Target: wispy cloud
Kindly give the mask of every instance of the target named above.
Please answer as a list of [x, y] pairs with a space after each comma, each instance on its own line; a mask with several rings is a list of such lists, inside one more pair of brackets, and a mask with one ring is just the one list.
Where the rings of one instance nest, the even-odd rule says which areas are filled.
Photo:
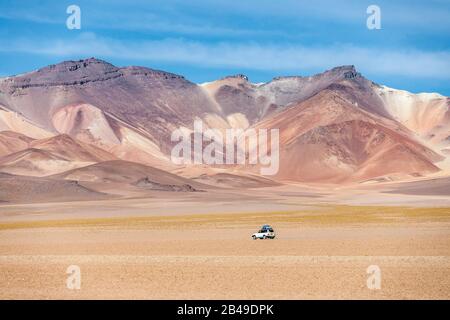
[[[270, 36], [283, 36], [283, 32], [269, 29], [261, 30], [256, 27], [242, 28], [244, 27], [234, 26], [209, 19], [207, 12], [203, 7], [203, 15], [198, 11], [198, 16], [177, 10], [165, 8], [159, 1], [154, 1], [150, 7], [147, 1], [147, 8], [123, 8], [123, 3], [118, 7], [112, 6], [112, 2], [104, 6], [100, 6], [80, 5], [83, 18], [83, 26], [88, 29], [109, 30], [116, 30], [140, 32], [160, 32], [181, 35], [193, 35], [237, 37], [250, 37], [259, 35]], [[64, 28], [67, 16], [66, 12], [62, 10], [65, 7], [61, 7], [56, 10], [50, 6], [45, 10], [46, 6], [37, 6], [2, 9], [0, 4], [0, 19], [6, 19], [12, 21], [25, 21], [38, 24], [58, 24]]]
[[[231, 16], [244, 17], [252, 21], [266, 19], [268, 26], [272, 18], [278, 21], [288, 21], [299, 28], [310, 23], [327, 25], [336, 23], [342, 26], [355, 26], [364, 27], [367, 16], [366, 10], [369, 5], [374, 3], [381, 7], [383, 22], [387, 25], [398, 30], [408, 30], [418, 33], [427, 33], [435, 31], [446, 31], [450, 26], [450, 9], [446, 1], [433, 0], [427, 1], [401, 0], [395, 2], [383, 0], [373, 1], [349, 0], [336, 2], [335, 0], [285, 0], [281, 1], [265, 0], [249, 0], [243, 1], [215, 0], [212, 4], [211, 0], [171, 0], [170, 11], [166, 6], [167, 0], [152, 0], [152, 11], [147, 11], [148, 1], [135, 0], [136, 4], [141, 4], [137, 9], [125, 10], [117, 17], [117, 11], [108, 11], [108, 7], [96, 13], [96, 20], [105, 20], [111, 22], [111, 13], [119, 22], [114, 28], [127, 28], [134, 25], [144, 28], [152, 28], [162, 22], [166, 28], [181, 32], [188, 31], [192, 28], [199, 33], [203, 30], [196, 28], [203, 25], [205, 34], [212, 28], [217, 28], [217, 31], [239, 30], [239, 28], [220, 27], [214, 24], [222, 22], [223, 17]], [[159, 17], [160, 21], [153, 21], [147, 18], [149, 14]], [[249, 26], [248, 32], [258, 30], [259, 26]], [[275, 24], [270, 27], [276, 30], [279, 26]], [[187, 29], [175, 27], [183, 24]], [[169, 19], [161, 19], [161, 17], [169, 17]], [[294, 34], [298, 30], [291, 30]], [[289, 30], [284, 29], [285, 34]], [[171, 19], [175, 16], [177, 20]]]
[[253, 42], [238, 43], [232, 42], [205, 43], [178, 39], [170, 39], [150, 41], [124, 41], [107, 38], [101, 38], [91, 33], [83, 33], [73, 41], [63, 40], [44, 40], [40, 41], [18, 40], [0, 46], [0, 51], [17, 52], [54, 56], [62, 59], [69, 56], [95, 56], [105, 58], [119, 58], [128, 60], [156, 62], [179, 63], [195, 66], [225, 68], [240, 68], [249, 70], [284, 71], [301, 73], [310, 70], [320, 70], [330, 68], [338, 65], [353, 64], [361, 71], [368, 74], [388, 75], [425, 78], [450, 79], [450, 51], [426, 51], [414, 49], [394, 50], [375, 48], [361, 47], [350, 44], [341, 44], [325, 47], [306, 47], [298, 45], [264, 44]]
[[22, 21], [27, 21], [40, 24], [55, 24], [64, 22], [64, 16], [60, 15], [59, 17], [53, 17], [46, 12], [38, 12], [41, 10], [32, 10], [34, 9], [23, 10], [19, 8], [14, 10], [9, 9], [0, 11], [0, 18], [9, 20]]
[[[169, 33], [180, 35], [193, 35], [237, 37], [249, 37], [261, 35], [268, 36], [283, 36], [283, 32], [272, 30], [262, 30], [253, 28], [242, 28], [227, 26], [223, 26], [200, 19], [196, 19], [184, 17], [174, 21], [173, 19], [152, 13], [141, 12], [136, 14], [124, 13], [116, 13], [113, 15], [104, 14], [94, 21], [90, 21], [88, 25], [99, 29], [119, 30], [143, 32], [149, 31]], [[116, 19], [121, 23], [111, 23], [111, 19]]]
[[[252, 35], [261, 33], [260, 26], [267, 25], [264, 31], [268, 35], [287, 34], [291, 32], [295, 34], [298, 30], [290, 30], [277, 24], [271, 25], [271, 20], [284, 21], [298, 28], [312, 23], [320, 29], [322, 25], [332, 25], [365, 27], [366, 7], [374, 1], [349, 0], [337, 2], [333, 0], [285, 0], [281, 1], [263, 0], [230, 1], [226, 0], [169, 0], [129, 0], [127, 6], [121, 1], [108, 0], [110, 1], [77, 0], [77, 4], [82, 8], [84, 22], [93, 28], [105, 28], [119, 30], [133, 30], [142, 31], [149, 30], [182, 34], [227, 36]], [[401, 30], [420, 34], [441, 31], [447, 31], [450, 26], [450, 8], [447, 1], [434, 0], [426, 1], [403, 0], [395, 1], [378, 0], [374, 2], [380, 6], [384, 25]], [[18, 3], [13, 8], [0, 4], [0, 18], [39, 23], [62, 24], [66, 18], [64, 5], [60, 4], [55, 8], [54, 1], [44, 0], [38, 3]], [[252, 21], [266, 21], [262, 24], [233, 26], [233, 22], [246, 20]], [[229, 17], [237, 18], [230, 23]]]

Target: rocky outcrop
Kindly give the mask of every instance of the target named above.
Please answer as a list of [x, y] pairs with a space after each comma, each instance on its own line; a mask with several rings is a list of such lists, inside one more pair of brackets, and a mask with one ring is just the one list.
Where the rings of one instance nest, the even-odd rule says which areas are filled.
[[157, 183], [159, 182], [152, 181], [147, 177], [140, 179], [133, 184], [136, 186], [142, 188], [160, 191], [182, 192], [195, 192], [200, 191], [188, 184], [176, 185]]

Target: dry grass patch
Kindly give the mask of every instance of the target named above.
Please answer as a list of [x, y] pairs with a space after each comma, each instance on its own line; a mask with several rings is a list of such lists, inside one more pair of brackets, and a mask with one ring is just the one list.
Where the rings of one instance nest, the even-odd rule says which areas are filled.
[[27, 221], [8, 222], [0, 223], [0, 230], [32, 228], [42, 228], [76, 227], [132, 228], [196, 228], [209, 227], [213, 226], [217, 228], [234, 226], [233, 227], [268, 223], [277, 224], [322, 225], [354, 225], [380, 223], [378, 224], [397, 222], [450, 222], [450, 208], [425, 208], [370, 206], [328, 205], [318, 205], [314, 208], [298, 210], [265, 212], [236, 213], [195, 214], [189, 215], [134, 217], [97, 218], [87, 219], [67, 219], [61, 220]]

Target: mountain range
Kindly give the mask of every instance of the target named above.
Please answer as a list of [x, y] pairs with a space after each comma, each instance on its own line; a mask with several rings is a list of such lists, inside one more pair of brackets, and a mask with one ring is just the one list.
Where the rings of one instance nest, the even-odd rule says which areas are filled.
[[[100, 59], [90, 58], [77, 61], [67, 61], [24, 74], [0, 79], [0, 183], [0, 200], [8, 201], [4, 188], [15, 186], [45, 185], [49, 193], [55, 192], [66, 182], [82, 196], [89, 191], [100, 196], [120, 194], [123, 189], [138, 193], [142, 190], [189, 192], [226, 187], [250, 187], [297, 183], [323, 185], [341, 185], [404, 180], [437, 175], [447, 175], [450, 152], [450, 98], [434, 93], [415, 94], [377, 84], [364, 77], [352, 66], [340, 66], [316, 75], [303, 77], [299, 76], [277, 77], [266, 83], [253, 84], [245, 75], [240, 74], [198, 85], [179, 75], [142, 67], [117, 67]], [[259, 176], [255, 166], [238, 166], [174, 165], [169, 158], [174, 144], [170, 138], [173, 130], [180, 128], [191, 134], [195, 120], [202, 120], [208, 128], [278, 129], [280, 137], [280, 162], [278, 174], [268, 177]]]

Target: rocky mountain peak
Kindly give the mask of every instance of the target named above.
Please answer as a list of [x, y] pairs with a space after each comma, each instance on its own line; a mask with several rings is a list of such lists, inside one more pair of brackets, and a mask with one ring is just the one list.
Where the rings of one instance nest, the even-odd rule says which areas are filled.
[[0, 86], [3, 85], [9, 88], [11, 94], [18, 89], [23, 89], [37, 87], [74, 86], [80, 86], [98, 82], [103, 82], [119, 78], [129, 77], [133, 78], [138, 77], [162, 79], [164, 81], [177, 81], [182, 80], [183, 84], [188, 81], [182, 76], [163, 71], [142, 67], [131, 66], [120, 68], [102, 60], [93, 57], [86, 59], [64, 61], [60, 63], [47, 66], [36, 71], [25, 74], [7, 78], [0, 82]]
[[223, 78], [222, 79], [222, 80], [227, 79], [241, 79], [247, 81], [250, 79], [245, 75], [243, 74], [235, 74], [237, 75], [233, 75], [227, 76]]
[[58, 72], [74, 72], [78, 74], [87, 74], [95, 72], [99, 73], [100, 72], [116, 71], [118, 68], [111, 64], [102, 60], [91, 57], [93, 58], [83, 59], [75, 61], [74, 60], [64, 61], [60, 63], [47, 66], [36, 71], [39, 74]]
[[362, 76], [356, 69], [354, 65], [342, 65], [344, 66], [339, 66], [326, 71], [319, 75], [323, 76], [327, 76], [335, 78], [336, 77], [340, 79], [352, 79], [357, 78]]
[[109, 63], [95, 58], [89, 58], [75, 61], [71, 60], [47, 66], [36, 71], [21, 75], [7, 78], [3, 83], [7, 85], [12, 89], [23, 89], [35, 87], [68, 86], [73, 85], [81, 85], [90, 82], [110, 79], [119, 77], [122, 75], [120, 69]]

